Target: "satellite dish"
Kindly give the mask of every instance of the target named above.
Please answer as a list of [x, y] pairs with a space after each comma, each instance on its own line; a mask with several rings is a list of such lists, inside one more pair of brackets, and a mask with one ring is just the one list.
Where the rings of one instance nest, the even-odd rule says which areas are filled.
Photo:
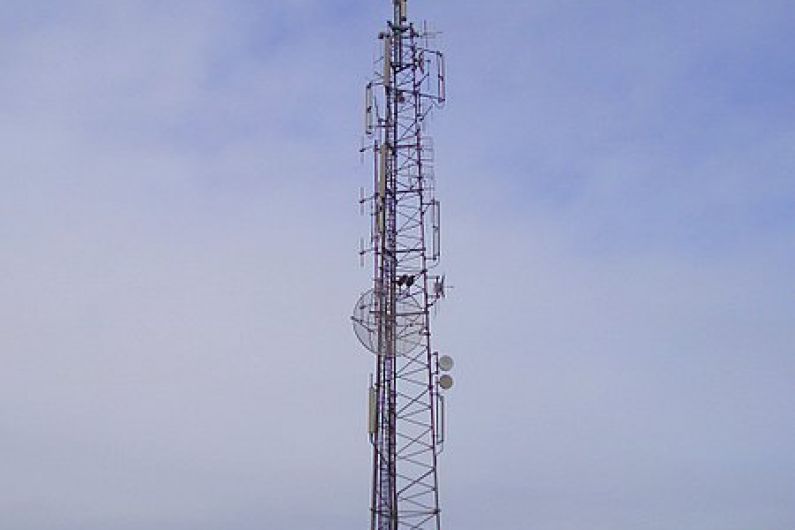
[[[413, 351], [425, 342], [425, 313], [416, 298], [406, 291], [397, 295], [395, 304], [396, 318], [394, 350], [394, 355], [405, 355]], [[379, 319], [380, 313], [375, 295], [374, 290], [369, 290], [362, 295], [354, 307], [352, 318], [354, 332], [363, 346], [372, 353], [379, 354]], [[387, 345], [381, 345], [384, 355], [388, 349]]]
[[454, 365], [454, 360], [449, 355], [443, 355], [438, 360], [438, 366], [441, 371], [447, 372], [453, 369]]
[[449, 374], [445, 374], [439, 377], [438, 383], [441, 388], [445, 390], [449, 390], [453, 386], [454, 382], [453, 378]]

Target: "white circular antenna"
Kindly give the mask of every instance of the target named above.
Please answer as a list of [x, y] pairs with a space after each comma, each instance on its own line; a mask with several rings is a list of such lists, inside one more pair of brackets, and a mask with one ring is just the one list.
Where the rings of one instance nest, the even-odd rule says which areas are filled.
[[438, 381], [440, 387], [445, 390], [448, 390], [454, 386], [454, 380], [449, 374], [445, 374], [438, 378], [440, 379]]
[[448, 372], [452, 370], [454, 366], [454, 362], [453, 358], [447, 355], [442, 355], [438, 360], [438, 366], [441, 371]]
[[395, 315], [394, 347], [390, 348], [385, 342], [379, 349], [379, 323], [381, 316], [374, 290], [369, 290], [362, 295], [354, 307], [352, 318], [354, 332], [361, 344], [372, 353], [387, 355], [390, 350], [394, 351], [393, 355], [407, 355], [425, 342], [424, 328], [425, 324], [425, 315], [421, 305], [413, 296], [406, 293], [399, 294], [395, 302]]

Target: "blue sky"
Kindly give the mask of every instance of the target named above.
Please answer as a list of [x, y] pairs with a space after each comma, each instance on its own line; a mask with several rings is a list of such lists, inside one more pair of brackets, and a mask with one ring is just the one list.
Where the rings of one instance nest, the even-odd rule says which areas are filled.
[[[1, 527], [17, 530], [351, 528], [367, 526], [369, 454], [364, 427], [367, 376], [372, 360], [357, 344], [348, 321], [351, 306], [370, 281], [355, 252], [368, 223], [358, 216], [358, 189], [371, 181], [359, 158], [363, 88], [389, 2], [294, 0], [282, 2], [10, 2], [0, 17], [0, 316], [0, 453], [7, 456], [0, 482]], [[438, 349], [455, 356], [457, 384], [449, 399], [449, 440], [442, 464], [442, 501], [447, 528], [570, 530], [791, 530], [795, 525], [795, 392], [795, 307], [793, 227], [795, 220], [795, 35], [795, 9], [787, 2], [414, 1], [410, 12], [444, 31], [439, 42], [448, 55], [449, 105], [430, 123], [436, 146], [438, 190], [443, 206], [443, 260], [454, 289], [435, 320]]]

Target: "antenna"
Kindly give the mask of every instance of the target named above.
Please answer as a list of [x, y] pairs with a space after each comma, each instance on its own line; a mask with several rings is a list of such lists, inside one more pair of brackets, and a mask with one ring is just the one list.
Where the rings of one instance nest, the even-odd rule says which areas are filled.
[[355, 335], [366, 350], [374, 354], [375, 365], [368, 393], [368, 431], [372, 449], [371, 530], [440, 530], [438, 461], [445, 439], [445, 392], [453, 387], [451, 356], [439, 356], [431, 346], [431, 308], [445, 296], [445, 277], [429, 273], [440, 263], [440, 206], [435, 196], [434, 151], [432, 139], [425, 132], [431, 111], [445, 104], [445, 72], [443, 55], [429, 46], [435, 34], [409, 21], [407, 0], [393, 0], [393, 18], [378, 36], [382, 55], [375, 61], [372, 80], [365, 87], [364, 132], [369, 144], [361, 152], [370, 152], [373, 162], [373, 192], [360, 194], [361, 209], [371, 212], [369, 244], [359, 249], [361, 258], [372, 257], [372, 287], [360, 296], [351, 315]]

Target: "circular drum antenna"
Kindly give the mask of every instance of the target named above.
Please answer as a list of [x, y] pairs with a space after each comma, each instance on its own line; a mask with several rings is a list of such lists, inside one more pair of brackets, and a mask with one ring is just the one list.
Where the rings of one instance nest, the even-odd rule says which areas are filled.
[[441, 371], [448, 372], [452, 370], [454, 366], [454, 362], [453, 358], [447, 355], [442, 355], [438, 360], [438, 366]]
[[[412, 296], [407, 293], [402, 293], [397, 295], [395, 303], [395, 330], [394, 355], [405, 355], [411, 352], [424, 343], [425, 336], [423, 332], [425, 325], [425, 314], [419, 302]], [[354, 307], [352, 318], [354, 332], [361, 344], [372, 353], [379, 354], [380, 348], [385, 355], [388, 350], [386, 343], [379, 348], [379, 326], [380, 314], [374, 290], [370, 289], [361, 296]]]
[[449, 390], [453, 386], [454, 382], [453, 378], [449, 374], [445, 374], [438, 378], [440, 379], [438, 381], [440, 387], [445, 390]]

